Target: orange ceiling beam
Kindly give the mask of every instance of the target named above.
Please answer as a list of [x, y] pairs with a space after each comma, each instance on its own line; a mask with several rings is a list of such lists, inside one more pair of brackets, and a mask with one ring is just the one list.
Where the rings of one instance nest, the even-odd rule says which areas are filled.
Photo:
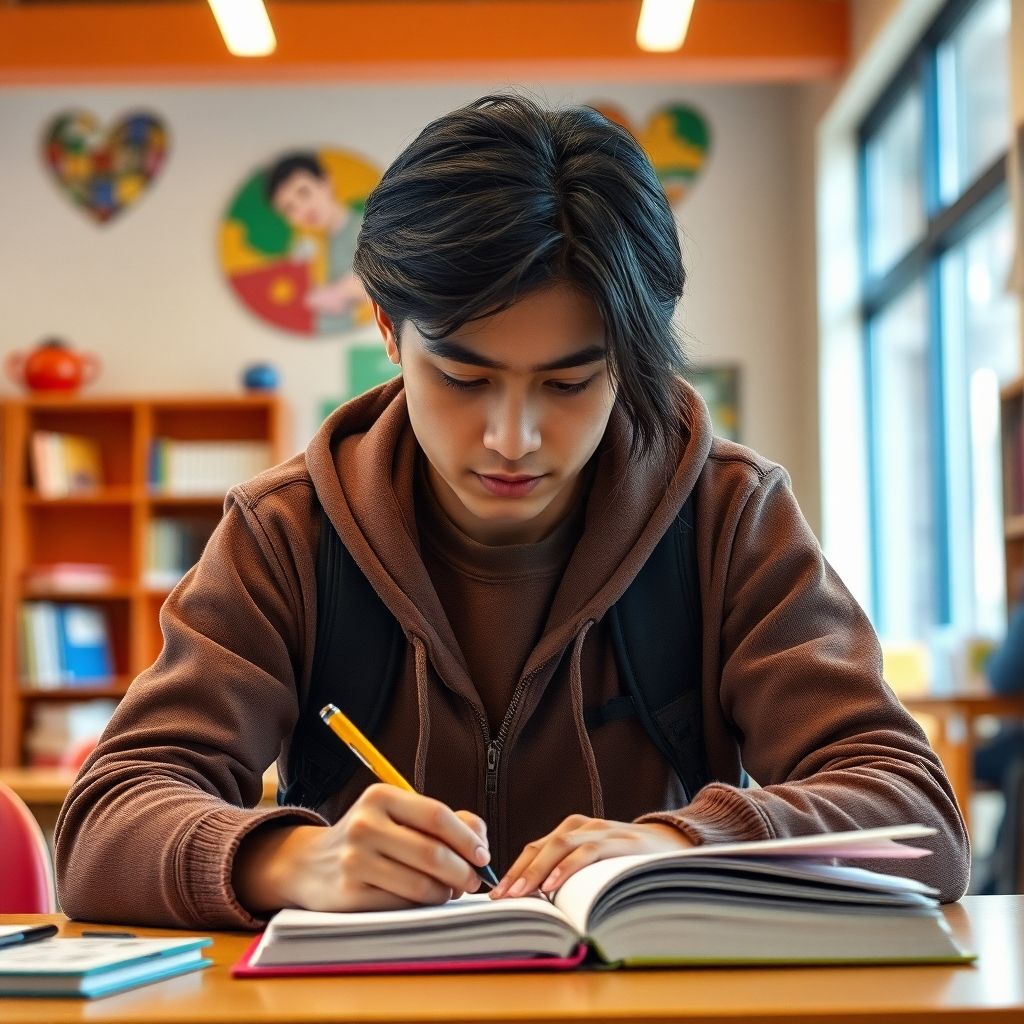
[[638, 0], [356, 0], [267, 3], [279, 45], [267, 58], [239, 59], [228, 54], [206, 3], [99, 3], [0, 7], [0, 84], [183, 82], [215, 81], [446, 80], [475, 77], [504, 79], [600, 77], [615, 80], [797, 81], [834, 76], [842, 72], [848, 57], [848, 0], [697, 0], [686, 43], [678, 54], [645, 54], [635, 46]]

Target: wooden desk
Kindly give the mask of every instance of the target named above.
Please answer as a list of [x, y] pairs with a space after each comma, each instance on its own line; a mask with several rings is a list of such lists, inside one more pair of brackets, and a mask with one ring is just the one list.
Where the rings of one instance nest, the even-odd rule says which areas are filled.
[[973, 761], [976, 742], [975, 725], [977, 718], [989, 716], [1024, 719], [1024, 694], [1002, 696], [982, 691], [932, 695], [904, 696], [899, 699], [914, 716], [919, 714], [933, 716], [938, 728], [935, 743], [936, 750], [942, 760], [965, 820], [969, 827], [970, 798], [974, 788]]
[[[973, 896], [944, 910], [959, 940], [980, 955], [973, 966], [711, 969], [428, 976], [399, 976], [233, 980], [227, 971], [252, 938], [240, 933], [215, 933], [212, 953], [214, 968], [95, 1001], [0, 999], [0, 1019], [6, 1024], [97, 1022], [132, 1024], [246, 1024], [344, 1021], [416, 1024], [512, 1024], [577, 1024], [587, 1021], [687, 1022], [691, 1024], [780, 1024], [784, 1022], [856, 1024], [977, 1024], [1024, 1021], [1024, 896]], [[62, 934], [75, 935], [86, 925], [63, 923]], [[131, 929], [140, 934], [177, 934], [163, 930]]]

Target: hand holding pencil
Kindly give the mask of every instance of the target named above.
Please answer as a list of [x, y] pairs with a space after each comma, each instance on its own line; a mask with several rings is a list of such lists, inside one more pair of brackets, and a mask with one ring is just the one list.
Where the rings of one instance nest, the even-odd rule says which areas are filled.
[[384, 782], [368, 786], [340, 820], [329, 826], [288, 824], [258, 828], [244, 838], [235, 857], [232, 882], [240, 903], [253, 913], [263, 915], [287, 906], [326, 911], [368, 911], [437, 904], [478, 889], [482, 880], [477, 872], [490, 862], [485, 823], [470, 811], [454, 811], [442, 802], [416, 792], [375, 750], [378, 761], [365, 746], [359, 753]]
[[[320, 712], [321, 718], [381, 782], [395, 786], [408, 792], [416, 792], [412, 786], [390, 763], [361, 731], [334, 704], [328, 704]], [[486, 862], [482, 865], [476, 861], [472, 861], [481, 880], [490, 887], [497, 886], [498, 880], [491, 867]]]

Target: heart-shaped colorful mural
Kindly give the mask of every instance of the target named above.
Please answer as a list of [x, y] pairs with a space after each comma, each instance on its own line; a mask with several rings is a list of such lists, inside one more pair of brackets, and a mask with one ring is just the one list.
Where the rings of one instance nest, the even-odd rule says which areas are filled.
[[691, 191], [709, 156], [711, 136], [709, 126], [700, 113], [691, 107], [681, 104], [668, 104], [655, 111], [643, 128], [636, 127], [622, 110], [614, 104], [601, 102], [590, 104], [611, 120], [629, 130], [643, 147], [655, 168], [671, 204], [675, 205], [682, 201]]
[[44, 139], [45, 159], [63, 190], [81, 207], [100, 223], [105, 223], [136, 201], [158, 174], [166, 158], [168, 145], [168, 132], [161, 119], [150, 113], [131, 111], [105, 131], [97, 118], [88, 112], [74, 110], [58, 114], [50, 124]]

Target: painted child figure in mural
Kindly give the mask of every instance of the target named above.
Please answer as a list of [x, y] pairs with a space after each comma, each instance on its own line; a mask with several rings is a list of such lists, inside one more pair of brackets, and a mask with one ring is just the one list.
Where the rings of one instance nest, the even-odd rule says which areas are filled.
[[292, 152], [280, 158], [269, 170], [265, 188], [267, 200], [278, 214], [301, 235], [293, 253], [297, 259], [310, 260], [315, 258], [312, 235], [322, 235], [326, 248], [326, 281], [310, 288], [304, 297], [305, 303], [317, 316], [317, 333], [324, 334], [352, 329], [356, 312], [367, 300], [362, 284], [351, 270], [361, 220], [335, 197], [332, 179], [313, 152]]

